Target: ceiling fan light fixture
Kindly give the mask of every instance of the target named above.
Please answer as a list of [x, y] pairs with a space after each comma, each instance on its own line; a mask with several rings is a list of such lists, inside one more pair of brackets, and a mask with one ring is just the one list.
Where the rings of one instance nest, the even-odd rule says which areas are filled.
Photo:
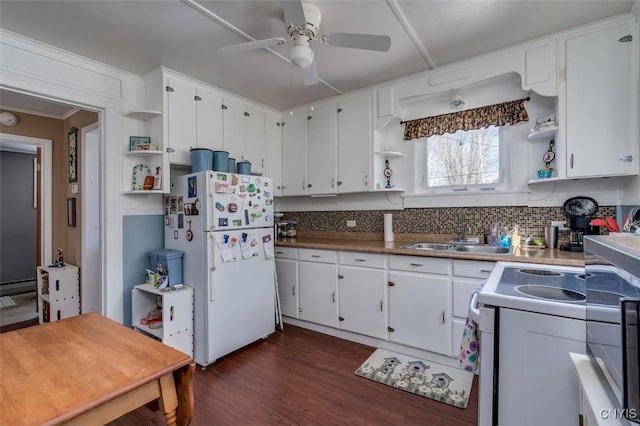
[[312, 49], [308, 46], [302, 45], [294, 45], [290, 50], [290, 61], [300, 68], [305, 68], [311, 65], [313, 61], [314, 57], [314, 53]]

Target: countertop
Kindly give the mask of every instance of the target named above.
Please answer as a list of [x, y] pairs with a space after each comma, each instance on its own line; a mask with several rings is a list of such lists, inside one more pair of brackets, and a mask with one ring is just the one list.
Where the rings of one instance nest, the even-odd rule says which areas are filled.
[[595, 255], [607, 260], [622, 269], [637, 277], [640, 277], [640, 236], [629, 233], [621, 233], [605, 236], [585, 236], [585, 246], [588, 252], [588, 263], [597, 263], [597, 259], [593, 259], [591, 255]]
[[287, 247], [332, 250], [353, 251], [375, 253], [393, 254], [448, 258], [471, 260], [519, 262], [568, 266], [584, 267], [584, 257], [582, 252], [569, 252], [556, 249], [533, 249], [513, 248], [509, 254], [493, 254], [445, 251], [428, 251], [416, 249], [406, 249], [400, 248], [407, 244], [416, 242], [445, 243], [453, 239], [453, 235], [431, 234], [396, 234], [394, 242], [386, 243], [382, 234], [371, 233], [306, 231], [293, 238], [280, 238], [275, 242], [276, 246]]

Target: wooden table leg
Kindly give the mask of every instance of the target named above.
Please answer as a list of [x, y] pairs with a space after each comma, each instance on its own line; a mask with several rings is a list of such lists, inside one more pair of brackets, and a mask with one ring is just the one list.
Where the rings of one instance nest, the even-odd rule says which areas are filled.
[[191, 421], [194, 408], [194, 396], [192, 382], [192, 378], [195, 371], [195, 362], [192, 360], [189, 364], [176, 371], [173, 373], [177, 391], [178, 403], [177, 421], [179, 426], [187, 426]]
[[176, 388], [174, 380], [173, 373], [169, 373], [159, 378], [160, 390], [161, 395], [160, 398], [160, 406], [164, 414], [166, 426], [177, 426], [177, 414], [178, 402]]

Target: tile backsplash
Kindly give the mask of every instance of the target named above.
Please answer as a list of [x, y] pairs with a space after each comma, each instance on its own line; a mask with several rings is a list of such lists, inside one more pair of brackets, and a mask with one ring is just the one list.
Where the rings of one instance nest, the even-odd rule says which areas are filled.
[[[565, 221], [566, 217], [561, 207], [458, 207], [454, 208], [412, 208], [399, 211], [338, 211], [286, 212], [283, 219], [297, 221], [297, 231], [356, 232], [383, 233], [383, 213], [393, 213], [393, 228], [395, 233], [456, 234], [463, 228], [470, 228], [468, 235], [480, 236], [490, 231], [492, 223], [498, 222], [501, 227], [506, 226], [511, 230], [517, 224], [521, 236], [544, 236], [544, 228], [552, 221]], [[600, 206], [595, 217], [603, 218], [609, 216], [616, 218], [616, 207]], [[347, 220], [356, 220], [356, 227], [347, 227]]]

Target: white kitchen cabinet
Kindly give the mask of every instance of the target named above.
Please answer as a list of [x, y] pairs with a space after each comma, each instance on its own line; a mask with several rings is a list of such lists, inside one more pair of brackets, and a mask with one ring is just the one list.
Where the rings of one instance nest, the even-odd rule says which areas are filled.
[[38, 266], [36, 283], [37, 287], [37, 305], [39, 320], [40, 323], [52, 322], [80, 314], [80, 298], [79, 269], [76, 265], [67, 264], [63, 267]]
[[386, 319], [387, 313], [385, 297], [387, 280], [385, 268], [386, 262], [386, 256], [377, 254], [340, 252], [339, 257], [340, 264], [338, 272], [339, 302], [339, 328], [345, 330], [382, 339], [386, 339]]
[[337, 285], [338, 277], [335, 252], [321, 250], [299, 249], [298, 253], [299, 263], [299, 318], [308, 321], [336, 328], [338, 327], [337, 293]]
[[638, 174], [637, 154], [638, 99], [637, 94], [638, 78], [637, 61], [638, 49], [634, 21], [630, 19], [613, 25], [601, 26], [567, 37], [565, 44], [566, 54], [566, 127], [567, 177], [572, 178]]
[[451, 349], [450, 294], [451, 282], [450, 276], [451, 264], [450, 259], [427, 258], [412, 256], [390, 256], [389, 287], [389, 340], [398, 343], [442, 354], [450, 355]]
[[246, 104], [244, 116], [245, 116], [245, 132], [246, 136], [245, 147], [245, 153], [236, 161], [247, 161], [251, 162], [251, 170], [252, 174], [264, 175], [265, 168], [266, 146], [266, 111]]
[[308, 195], [321, 194], [332, 194], [337, 192], [337, 147], [337, 102], [327, 102], [314, 106], [313, 111], [309, 110], [307, 123], [308, 141], [307, 159], [308, 177]]
[[265, 167], [264, 175], [273, 179], [274, 193], [275, 196], [282, 196], [282, 190], [282, 119], [281, 114], [268, 111], [266, 114], [265, 130], [266, 140]]
[[299, 289], [298, 280], [298, 268], [297, 253], [298, 249], [287, 247], [275, 247], [275, 263], [277, 278], [280, 301], [280, 306], [282, 315], [297, 318], [299, 317], [298, 300]]
[[223, 150], [224, 146], [223, 142], [222, 123], [222, 111], [221, 107], [223, 100], [221, 93], [207, 87], [201, 86], [197, 86], [195, 90], [196, 120], [196, 146], [199, 148], [205, 148], [213, 150]]
[[338, 102], [338, 116], [337, 120], [338, 136], [338, 193], [365, 192], [369, 190], [370, 176], [372, 128], [371, 96], [369, 92], [358, 95], [342, 98]]
[[569, 352], [584, 354], [586, 349], [584, 321], [503, 308], [500, 311], [500, 372], [498, 380], [498, 424], [531, 426], [546, 425], [565, 425], [576, 424], [579, 410], [579, 389]]
[[[135, 285], [132, 291], [132, 325], [134, 329], [165, 344], [183, 352], [193, 357], [193, 289], [187, 286], [169, 291], [161, 291], [148, 284]], [[142, 324], [141, 322], [149, 312], [156, 309], [162, 309], [162, 320], [159, 327]]]
[[237, 99], [227, 96], [223, 98], [222, 114], [223, 118], [223, 143], [224, 151], [228, 152], [230, 157], [236, 159], [236, 162], [242, 161], [246, 152], [246, 141], [245, 104]]
[[282, 183], [281, 188], [283, 196], [288, 196], [307, 195], [307, 106], [293, 108], [293, 114], [284, 116], [283, 118], [282, 137]]
[[452, 326], [452, 342], [451, 355], [456, 357], [459, 353], [460, 345], [467, 315], [469, 311], [469, 304], [471, 296], [476, 289], [483, 284], [484, 280], [489, 276], [491, 271], [495, 266], [495, 262], [477, 261], [454, 259], [453, 264], [452, 291], [453, 289], [452, 300], [453, 300], [452, 309], [453, 317], [451, 322]]
[[170, 75], [164, 75], [166, 103], [166, 139], [169, 162], [173, 164], [190, 165], [190, 149], [196, 146], [196, 127], [195, 123], [196, 111], [196, 103], [194, 98], [196, 94], [196, 85], [187, 80]]

